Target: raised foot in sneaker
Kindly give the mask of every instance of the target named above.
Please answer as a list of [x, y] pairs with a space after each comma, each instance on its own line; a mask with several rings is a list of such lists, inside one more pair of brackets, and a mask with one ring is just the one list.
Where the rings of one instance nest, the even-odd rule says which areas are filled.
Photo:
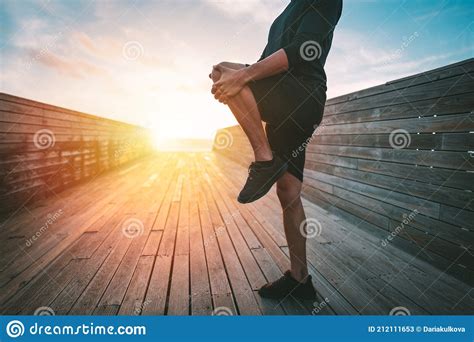
[[249, 174], [246, 182], [238, 197], [238, 201], [241, 203], [249, 203], [257, 200], [267, 194], [275, 182], [284, 175], [287, 170], [287, 164], [279, 157], [275, 156], [272, 161], [259, 162], [259, 161], [252, 163], [249, 168]]

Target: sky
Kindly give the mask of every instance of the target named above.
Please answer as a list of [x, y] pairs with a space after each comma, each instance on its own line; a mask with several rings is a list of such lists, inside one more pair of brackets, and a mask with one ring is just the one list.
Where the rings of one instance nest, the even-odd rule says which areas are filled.
[[[207, 76], [213, 64], [223, 61], [251, 63], [257, 60], [263, 50], [272, 21], [288, 4], [289, 0], [64, 0], [0, 0], [0, 91], [97, 115], [141, 125], [152, 129], [157, 139], [180, 138], [212, 138], [216, 129], [237, 123], [227, 107], [215, 101], [210, 93], [211, 83]], [[388, 81], [474, 57], [474, 0], [371, 0], [345, 0], [342, 15], [334, 35], [333, 45], [326, 64], [329, 98], [384, 83]]]

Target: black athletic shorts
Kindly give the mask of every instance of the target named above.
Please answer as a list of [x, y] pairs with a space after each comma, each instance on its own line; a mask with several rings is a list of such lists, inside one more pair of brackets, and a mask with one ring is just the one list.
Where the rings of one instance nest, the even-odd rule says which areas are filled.
[[288, 172], [303, 182], [303, 173], [305, 161], [305, 151], [314, 131], [320, 123], [322, 119], [326, 97], [326, 84], [315, 85], [315, 82], [306, 82], [296, 78], [288, 73], [284, 73], [257, 81], [253, 81], [248, 84], [256, 100], [262, 119], [266, 124], [266, 134], [273, 153], [288, 162]]

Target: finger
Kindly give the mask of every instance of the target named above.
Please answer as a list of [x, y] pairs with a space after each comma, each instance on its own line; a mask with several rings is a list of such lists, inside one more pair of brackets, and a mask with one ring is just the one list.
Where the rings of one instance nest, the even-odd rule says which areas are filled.
[[229, 99], [225, 96], [221, 94], [219, 98], [219, 102], [224, 103], [222, 104], [227, 104], [228, 100]]

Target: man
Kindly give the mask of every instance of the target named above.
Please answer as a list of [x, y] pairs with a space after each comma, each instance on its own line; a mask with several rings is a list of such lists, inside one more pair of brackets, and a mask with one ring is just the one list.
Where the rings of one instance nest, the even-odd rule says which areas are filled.
[[[213, 82], [212, 92], [217, 100], [228, 105], [248, 138], [254, 153], [255, 161], [250, 165], [248, 178], [237, 200], [242, 203], [250, 203], [262, 197], [277, 183], [277, 194], [283, 210], [283, 218], [285, 233], [289, 248], [291, 268], [279, 279], [262, 287], [259, 291], [261, 296], [271, 298], [284, 298], [290, 294], [299, 299], [314, 299], [316, 293], [308, 272], [306, 257], [306, 239], [300, 228], [305, 222], [305, 215], [300, 195], [302, 186], [305, 157], [305, 148], [315, 129], [321, 123], [326, 97], [326, 77], [324, 66], [331, 46], [334, 29], [339, 20], [342, 10], [342, 0], [293, 0], [271, 25], [267, 44], [259, 61], [252, 65], [224, 62], [214, 66], [210, 76]], [[262, 121], [267, 122], [264, 131]]]

